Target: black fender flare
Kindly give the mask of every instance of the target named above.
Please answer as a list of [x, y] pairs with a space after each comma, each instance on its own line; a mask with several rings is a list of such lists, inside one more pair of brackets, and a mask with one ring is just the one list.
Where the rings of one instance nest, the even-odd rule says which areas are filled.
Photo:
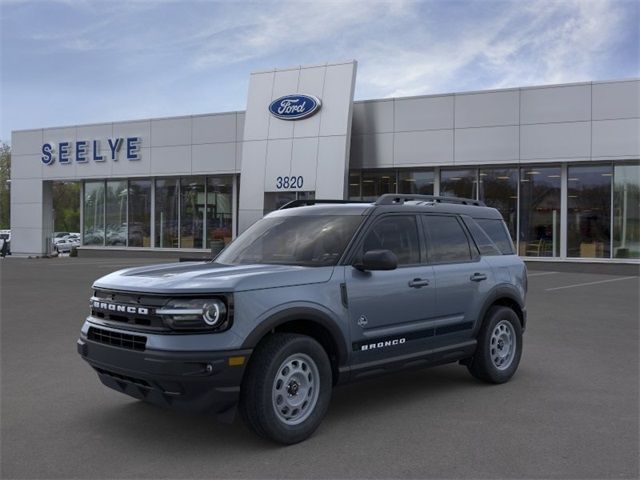
[[246, 338], [241, 348], [251, 349], [255, 348], [262, 338], [272, 330], [290, 321], [307, 321], [315, 323], [319, 325], [329, 332], [337, 349], [339, 367], [347, 363], [349, 354], [346, 340], [336, 321], [328, 314], [316, 308], [297, 306], [284, 309], [273, 314], [262, 320], [259, 324]]
[[[504, 299], [507, 299], [516, 303], [524, 314], [525, 310], [525, 306], [522, 298], [518, 290], [515, 286], [508, 284], [500, 284], [495, 287], [487, 294], [473, 331], [473, 336], [477, 336], [484, 321], [486, 315], [491, 306], [497, 301]], [[523, 330], [525, 326], [525, 318], [521, 318]]]

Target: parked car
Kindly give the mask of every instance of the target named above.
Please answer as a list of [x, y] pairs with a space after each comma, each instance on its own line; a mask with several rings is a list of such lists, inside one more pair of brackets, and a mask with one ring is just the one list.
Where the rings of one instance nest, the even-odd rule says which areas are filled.
[[216, 412], [228, 421], [238, 405], [246, 424], [257, 434], [285, 444], [300, 442], [312, 435], [327, 411], [333, 386], [401, 369], [459, 362], [477, 379], [496, 384], [507, 382], [517, 370], [521, 357], [526, 318], [525, 297], [527, 282], [525, 263], [517, 256], [501, 214], [479, 201], [416, 195], [382, 195], [374, 204], [313, 200], [291, 202], [252, 225], [211, 262], [197, 262], [128, 268], [103, 277], [94, 282], [89, 315], [81, 330], [77, 352], [94, 368], [104, 385], [147, 402], [191, 410]]
[[77, 247], [80, 246], [80, 239], [73, 238], [69, 237], [70, 238], [61, 239], [56, 242], [55, 249], [60, 253], [69, 253], [73, 247]]
[[7, 229], [5, 230], [0, 230], [0, 240], [2, 240], [2, 243], [7, 245], [2, 248], [5, 248], [5, 254], [10, 256], [11, 252], [11, 230]]

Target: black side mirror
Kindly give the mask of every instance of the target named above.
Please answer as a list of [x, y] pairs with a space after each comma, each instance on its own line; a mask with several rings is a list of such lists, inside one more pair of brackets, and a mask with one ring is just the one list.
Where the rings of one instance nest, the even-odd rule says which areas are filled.
[[372, 250], [365, 252], [360, 262], [353, 265], [356, 269], [363, 271], [390, 270], [396, 269], [398, 265], [398, 260], [396, 255], [390, 250]]

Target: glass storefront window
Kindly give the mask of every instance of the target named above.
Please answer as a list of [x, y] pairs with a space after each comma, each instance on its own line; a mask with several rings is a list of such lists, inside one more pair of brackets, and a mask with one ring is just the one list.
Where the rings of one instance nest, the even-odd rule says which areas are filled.
[[151, 221], [151, 180], [144, 179], [142, 180], [129, 180], [128, 208], [128, 246], [133, 247], [151, 247], [150, 225]]
[[491, 168], [489, 169], [480, 169], [479, 174], [479, 199], [485, 202], [487, 206], [493, 207], [500, 211], [508, 227], [512, 240], [516, 241], [518, 199], [518, 168]]
[[83, 245], [104, 245], [104, 210], [105, 206], [104, 202], [105, 194], [103, 181], [89, 181], [84, 183], [83, 227]]
[[180, 248], [204, 248], [203, 242], [204, 228], [205, 196], [205, 190], [204, 177], [187, 177], [181, 179], [180, 192]]
[[640, 258], [640, 164], [635, 165], [615, 165], [614, 170], [614, 186], [613, 235], [613, 258]]
[[349, 200], [360, 200], [361, 196], [361, 180], [359, 171], [353, 171], [349, 173], [349, 186], [348, 190], [349, 194]]
[[106, 246], [126, 246], [127, 240], [127, 180], [106, 181]]
[[434, 171], [409, 170], [399, 170], [398, 193], [410, 194], [434, 195]]
[[218, 251], [222, 249], [225, 245], [231, 242], [232, 236], [232, 177], [229, 176], [207, 177], [207, 200], [206, 204], [207, 214], [206, 213], [207, 225], [206, 248], [211, 248]]
[[477, 171], [474, 169], [459, 169], [453, 170], [441, 169], [440, 194], [442, 196], [449, 196], [473, 199], [477, 199], [477, 182], [476, 175]]
[[155, 180], [155, 246], [161, 248], [178, 248], [179, 191], [179, 181], [175, 178]]
[[315, 192], [305, 191], [299, 192], [268, 192], [264, 194], [264, 201], [263, 214], [265, 215], [280, 208], [291, 201], [298, 200], [306, 200], [315, 199]]
[[560, 219], [561, 197], [561, 168], [556, 166], [550, 167], [543, 167], [531, 166], [520, 169], [520, 231], [519, 254], [523, 256], [552, 257], [560, 255]]
[[609, 258], [611, 234], [610, 230], [611, 212], [611, 187], [613, 170], [611, 165], [592, 166], [588, 165], [573, 166], [569, 165], [568, 172], [567, 253], [568, 257]]
[[368, 201], [375, 201], [381, 195], [389, 193], [396, 193], [396, 170], [376, 170], [374, 171], [362, 171], [361, 200]]

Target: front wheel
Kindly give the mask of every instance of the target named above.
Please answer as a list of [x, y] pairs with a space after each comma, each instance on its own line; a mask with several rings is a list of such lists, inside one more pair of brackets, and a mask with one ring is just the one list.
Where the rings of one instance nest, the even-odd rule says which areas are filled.
[[268, 337], [259, 344], [252, 356], [250, 365], [243, 381], [240, 405], [240, 411], [244, 420], [251, 429], [259, 435], [284, 444], [293, 444], [306, 439], [315, 431], [326, 413], [330, 400], [332, 384], [332, 375], [330, 361], [323, 347], [313, 339], [304, 335], [288, 333], [277, 333]]
[[512, 309], [502, 306], [494, 306], [488, 311], [478, 338], [478, 346], [476, 352], [467, 367], [469, 371], [474, 377], [484, 381], [497, 384], [507, 382], [514, 374], [518, 367], [522, 352], [522, 331], [519, 317]]

